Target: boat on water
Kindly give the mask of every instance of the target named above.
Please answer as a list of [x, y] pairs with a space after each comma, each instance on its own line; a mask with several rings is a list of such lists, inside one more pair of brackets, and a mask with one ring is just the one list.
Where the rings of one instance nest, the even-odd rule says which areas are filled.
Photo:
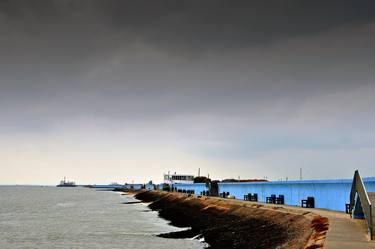
[[56, 186], [59, 187], [75, 187], [78, 186], [74, 183], [76, 182], [71, 181], [67, 181], [65, 177], [64, 178], [64, 179], [59, 182], [61, 183]]

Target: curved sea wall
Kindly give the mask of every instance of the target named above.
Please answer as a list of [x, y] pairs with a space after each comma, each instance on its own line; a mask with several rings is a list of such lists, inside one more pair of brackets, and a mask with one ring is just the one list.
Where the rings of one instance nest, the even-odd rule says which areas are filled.
[[194, 193], [198, 195], [199, 194], [203, 191], [207, 191], [208, 189], [205, 183], [195, 183], [191, 184], [175, 184], [172, 186], [178, 190], [187, 190], [194, 191]]
[[[272, 195], [284, 195], [284, 200], [286, 205], [299, 206], [301, 205], [301, 201], [310, 197], [314, 197], [315, 201], [315, 207], [337, 211], [346, 211], [346, 204], [349, 203], [349, 197], [352, 184], [352, 179], [344, 179], [340, 180], [314, 180], [292, 181], [253, 182], [218, 182], [218, 193], [227, 192], [236, 197], [236, 199], [243, 199], [246, 194], [258, 194], [258, 202], [266, 202], [266, 198]], [[178, 189], [195, 190], [196, 194], [208, 190], [206, 186], [201, 184], [177, 184], [173, 186]], [[375, 192], [375, 177], [370, 178], [363, 178], [364, 183], [368, 192]]]
[[211, 197], [206, 197], [170, 192], [142, 190], [135, 195], [136, 198], [145, 202], [150, 202], [149, 207], [154, 210], [158, 210], [161, 217], [171, 221], [171, 224], [180, 227], [192, 227], [187, 231], [161, 235], [163, 237], [171, 237], [175, 238], [188, 237], [193, 237], [199, 235], [203, 236], [206, 242], [213, 248], [288, 248], [292, 249], [309, 248], [309, 249], [322, 247], [328, 227], [328, 220], [322, 217], [303, 210], [292, 210], [275, 206], [271, 207], [264, 206], [257, 204], [234, 200]]

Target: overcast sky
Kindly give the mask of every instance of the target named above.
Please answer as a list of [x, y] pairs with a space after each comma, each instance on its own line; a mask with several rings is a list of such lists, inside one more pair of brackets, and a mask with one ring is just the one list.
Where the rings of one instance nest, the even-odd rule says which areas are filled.
[[283, 1], [137, 0], [128, 1], [96, 0], [1, 0], [0, 8], [0, 184], [55, 184], [64, 176], [81, 183], [92, 183], [161, 181], [163, 172], [197, 173], [199, 167], [204, 175], [210, 174], [214, 179], [239, 178], [297, 179], [302, 167], [304, 179], [339, 178], [351, 178], [356, 168], [365, 176], [375, 176], [375, 1], [314, 1], [292, 0]]

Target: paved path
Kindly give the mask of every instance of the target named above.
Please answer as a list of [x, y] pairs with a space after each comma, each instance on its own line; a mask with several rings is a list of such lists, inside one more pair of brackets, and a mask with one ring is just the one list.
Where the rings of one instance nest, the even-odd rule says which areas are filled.
[[367, 230], [367, 226], [365, 220], [359, 219], [351, 219], [349, 215], [342, 212], [335, 212], [326, 210], [316, 209], [310, 209], [312, 213], [316, 213], [329, 219], [329, 228], [324, 246], [324, 248], [329, 249], [360, 249], [375, 248], [375, 241], [370, 241]]
[[[304, 208], [304, 210], [320, 215], [329, 219], [329, 229], [327, 233], [326, 238], [324, 245], [324, 249], [375, 249], [375, 241], [373, 240], [371, 241], [369, 237], [367, 225], [365, 219], [352, 219], [349, 214], [343, 212], [339, 212], [322, 209], [316, 209]], [[301, 209], [300, 207], [287, 206], [288, 208], [292, 208]]]
[[[326, 238], [324, 245], [324, 249], [375, 249], [375, 240], [370, 241], [369, 237], [366, 222], [364, 219], [351, 219], [349, 214], [343, 212], [339, 212], [322, 209], [301, 208], [296, 206], [280, 205], [262, 203], [258, 203], [264, 206], [268, 206], [272, 207], [277, 206], [283, 207], [289, 210], [300, 210], [309, 211], [329, 219], [329, 229], [327, 233]], [[371, 193], [371, 197], [375, 197], [375, 193]], [[373, 200], [374, 206], [375, 204], [375, 200]]]

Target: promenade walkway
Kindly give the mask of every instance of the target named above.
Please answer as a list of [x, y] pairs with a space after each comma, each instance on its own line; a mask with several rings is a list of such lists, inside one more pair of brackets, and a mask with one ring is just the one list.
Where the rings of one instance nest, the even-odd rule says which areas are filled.
[[[329, 219], [329, 229], [327, 233], [326, 238], [324, 245], [324, 249], [375, 249], [375, 241], [369, 239], [367, 227], [365, 219], [352, 219], [349, 214], [342, 212], [332, 211], [323, 209], [307, 208], [303, 208], [295, 206], [282, 205], [262, 203], [257, 203], [266, 207], [273, 207], [277, 206], [282, 207], [288, 210], [308, 211]], [[371, 193], [371, 197], [375, 198], [375, 193]], [[238, 200], [238, 201], [250, 203], [247, 201]]]
[[308, 209], [313, 213], [318, 214], [329, 219], [329, 229], [326, 236], [326, 240], [324, 244], [324, 248], [327, 249], [375, 249], [375, 241], [370, 241], [368, 234], [367, 229], [366, 221], [362, 219], [351, 219], [349, 215], [342, 212], [337, 212], [319, 209]]

